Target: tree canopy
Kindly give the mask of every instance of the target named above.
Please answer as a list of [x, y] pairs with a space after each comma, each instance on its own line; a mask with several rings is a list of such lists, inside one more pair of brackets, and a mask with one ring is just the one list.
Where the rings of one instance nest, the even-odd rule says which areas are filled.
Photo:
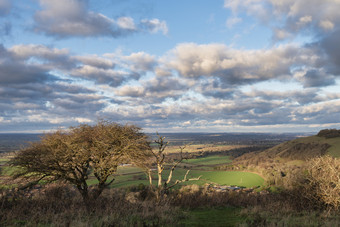
[[[106, 187], [108, 187], [114, 180], [114, 174], [117, 170], [118, 164], [130, 162], [143, 167], [144, 160], [147, 160], [150, 149], [149, 143], [145, 134], [141, 132], [140, 128], [133, 125], [121, 125], [116, 123], [105, 121], [101, 121], [93, 126], [85, 124], [69, 128], [69, 130], [60, 130], [53, 133], [44, 135], [39, 142], [31, 143], [29, 147], [19, 151], [11, 161], [12, 165], [18, 167], [14, 178], [28, 179], [29, 185], [35, 184], [43, 180], [48, 183], [61, 180], [75, 185], [81, 194], [85, 202], [90, 199], [96, 199]], [[92, 174], [97, 180], [97, 184], [92, 186], [91, 194], [87, 181]]]

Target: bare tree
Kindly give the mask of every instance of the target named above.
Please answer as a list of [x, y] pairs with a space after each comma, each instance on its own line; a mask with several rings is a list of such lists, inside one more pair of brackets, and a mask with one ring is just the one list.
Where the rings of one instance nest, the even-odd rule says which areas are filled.
[[[112, 122], [102, 121], [93, 126], [85, 124], [71, 128], [67, 131], [60, 130], [54, 133], [44, 135], [39, 142], [32, 143], [29, 147], [18, 152], [14, 158], [10, 162], [12, 166], [18, 167], [14, 177], [27, 180], [22, 189], [38, 183], [43, 180], [47, 183], [57, 181], [65, 181], [76, 186], [86, 204], [91, 200], [96, 199], [102, 192], [106, 188], [115, 180], [114, 175], [120, 163], [130, 162], [143, 163], [143, 160], [147, 160], [147, 155], [150, 149], [149, 143], [146, 136], [141, 131], [141, 129], [133, 125], [127, 125], [123, 126]], [[87, 181], [92, 173], [97, 181], [95, 185], [91, 186], [91, 191]]]
[[[162, 175], [162, 174], [166, 166], [166, 157], [165, 150], [169, 143], [168, 141], [165, 141], [165, 137], [160, 136], [157, 132], [158, 139], [154, 141], [157, 145], [157, 151], [151, 150], [155, 161], [155, 163], [157, 166], [157, 181], [158, 179], [157, 188], [157, 199], [159, 200], [160, 197], [164, 192], [177, 185], [184, 182], [189, 181], [199, 180], [201, 176], [197, 178], [187, 178], [188, 175], [190, 170], [187, 171], [183, 179], [181, 180], [177, 180], [171, 184], [173, 173], [177, 166], [184, 160], [191, 158], [188, 154], [186, 155], [185, 156], [183, 152], [186, 146], [180, 147], [179, 146], [179, 150], [178, 159], [174, 161], [171, 165], [169, 174], [166, 180], [164, 181], [163, 182]], [[152, 184], [152, 172], [149, 170], [148, 174], [150, 183], [151, 186]]]

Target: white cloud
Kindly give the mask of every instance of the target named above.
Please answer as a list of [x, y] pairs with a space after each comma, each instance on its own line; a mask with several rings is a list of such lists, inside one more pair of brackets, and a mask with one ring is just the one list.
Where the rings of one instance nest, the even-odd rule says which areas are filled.
[[92, 123], [93, 121], [93, 120], [86, 118], [78, 118], [80, 117], [74, 119], [79, 123]]
[[132, 30], [136, 30], [136, 28], [133, 18], [129, 17], [121, 17], [117, 19], [117, 22], [118, 26], [124, 29]]
[[230, 28], [231, 28], [235, 25], [242, 22], [242, 18], [238, 17], [232, 17], [228, 19], [226, 23], [227, 27]]
[[156, 59], [155, 57], [144, 52], [139, 52], [135, 53], [130, 54], [132, 55], [127, 56], [123, 56], [122, 59], [126, 61], [130, 66], [133, 71], [151, 71], [156, 64]]
[[319, 25], [323, 30], [328, 31], [333, 30], [335, 26], [334, 23], [329, 20], [323, 20], [321, 21], [320, 21]]
[[168, 30], [169, 30], [167, 25], [165, 21], [161, 21], [158, 19], [150, 19], [152, 20], [147, 19], [143, 19], [141, 22], [142, 26], [145, 26], [147, 29], [148, 30], [154, 33], [156, 33], [160, 31], [165, 35], [168, 34]]

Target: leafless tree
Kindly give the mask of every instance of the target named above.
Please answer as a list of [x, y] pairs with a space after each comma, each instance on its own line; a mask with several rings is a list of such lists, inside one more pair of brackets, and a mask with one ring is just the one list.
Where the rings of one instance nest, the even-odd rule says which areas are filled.
[[[170, 165], [170, 170], [169, 175], [168, 175], [166, 180], [163, 181], [162, 174], [167, 164], [166, 161], [166, 155], [165, 150], [169, 143], [168, 141], [165, 141], [165, 137], [160, 136], [157, 132], [158, 139], [154, 141], [157, 145], [157, 150], [151, 150], [155, 163], [157, 166], [157, 191], [156, 195], [158, 200], [159, 200], [161, 195], [168, 190], [173, 187], [179, 184], [184, 182], [189, 181], [199, 180], [201, 176], [200, 176], [196, 178], [187, 178], [188, 175], [190, 170], [187, 171], [182, 180], [176, 180], [175, 182], [171, 183], [172, 181], [173, 173], [177, 166], [184, 160], [185, 160], [192, 157], [187, 154], [185, 156], [184, 152], [183, 152], [186, 146], [180, 147], [179, 148], [179, 152], [177, 160], [173, 160], [175, 161]], [[152, 187], [152, 173], [150, 170], [148, 173], [150, 184]]]

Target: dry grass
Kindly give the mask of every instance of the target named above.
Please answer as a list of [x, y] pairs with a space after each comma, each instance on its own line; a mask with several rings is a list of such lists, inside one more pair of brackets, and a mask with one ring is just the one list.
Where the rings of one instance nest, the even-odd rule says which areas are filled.
[[[0, 197], [0, 226], [175, 226], [179, 223], [190, 223], [191, 213], [199, 208], [211, 212], [222, 207], [231, 208], [229, 212], [234, 212], [239, 219], [238, 223], [242, 226], [339, 226], [340, 218], [338, 213], [326, 212], [322, 210], [315, 210], [315, 207], [309, 205], [309, 201], [301, 199], [295, 194], [285, 192], [265, 194], [261, 193], [232, 192], [220, 192], [212, 191], [207, 187], [200, 187], [196, 185], [186, 186], [179, 190], [171, 191], [162, 198], [159, 203], [155, 202], [154, 196], [148, 187], [141, 186], [127, 189], [114, 189], [106, 190], [98, 200], [92, 203], [90, 209], [86, 209], [77, 191], [66, 185], [51, 185], [44, 188], [34, 190], [25, 194], [21, 192], [8, 192]], [[209, 218], [206, 223], [196, 223], [202, 225], [209, 225]]]
[[71, 187], [63, 185], [61, 186], [51, 185], [47, 187], [25, 194], [21, 192], [9, 192], [0, 198], [0, 226], [82, 226], [161, 226], [167, 224], [173, 225], [178, 220], [175, 218], [181, 216], [178, 210], [167, 203], [159, 205], [155, 205], [152, 200], [147, 200], [143, 198], [143, 193], [130, 192], [126, 190], [118, 189], [114, 189], [106, 190], [102, 196], [96, 201], [92, 203], [89, 209], [84, 206], [80, 197], [76, 191]]

